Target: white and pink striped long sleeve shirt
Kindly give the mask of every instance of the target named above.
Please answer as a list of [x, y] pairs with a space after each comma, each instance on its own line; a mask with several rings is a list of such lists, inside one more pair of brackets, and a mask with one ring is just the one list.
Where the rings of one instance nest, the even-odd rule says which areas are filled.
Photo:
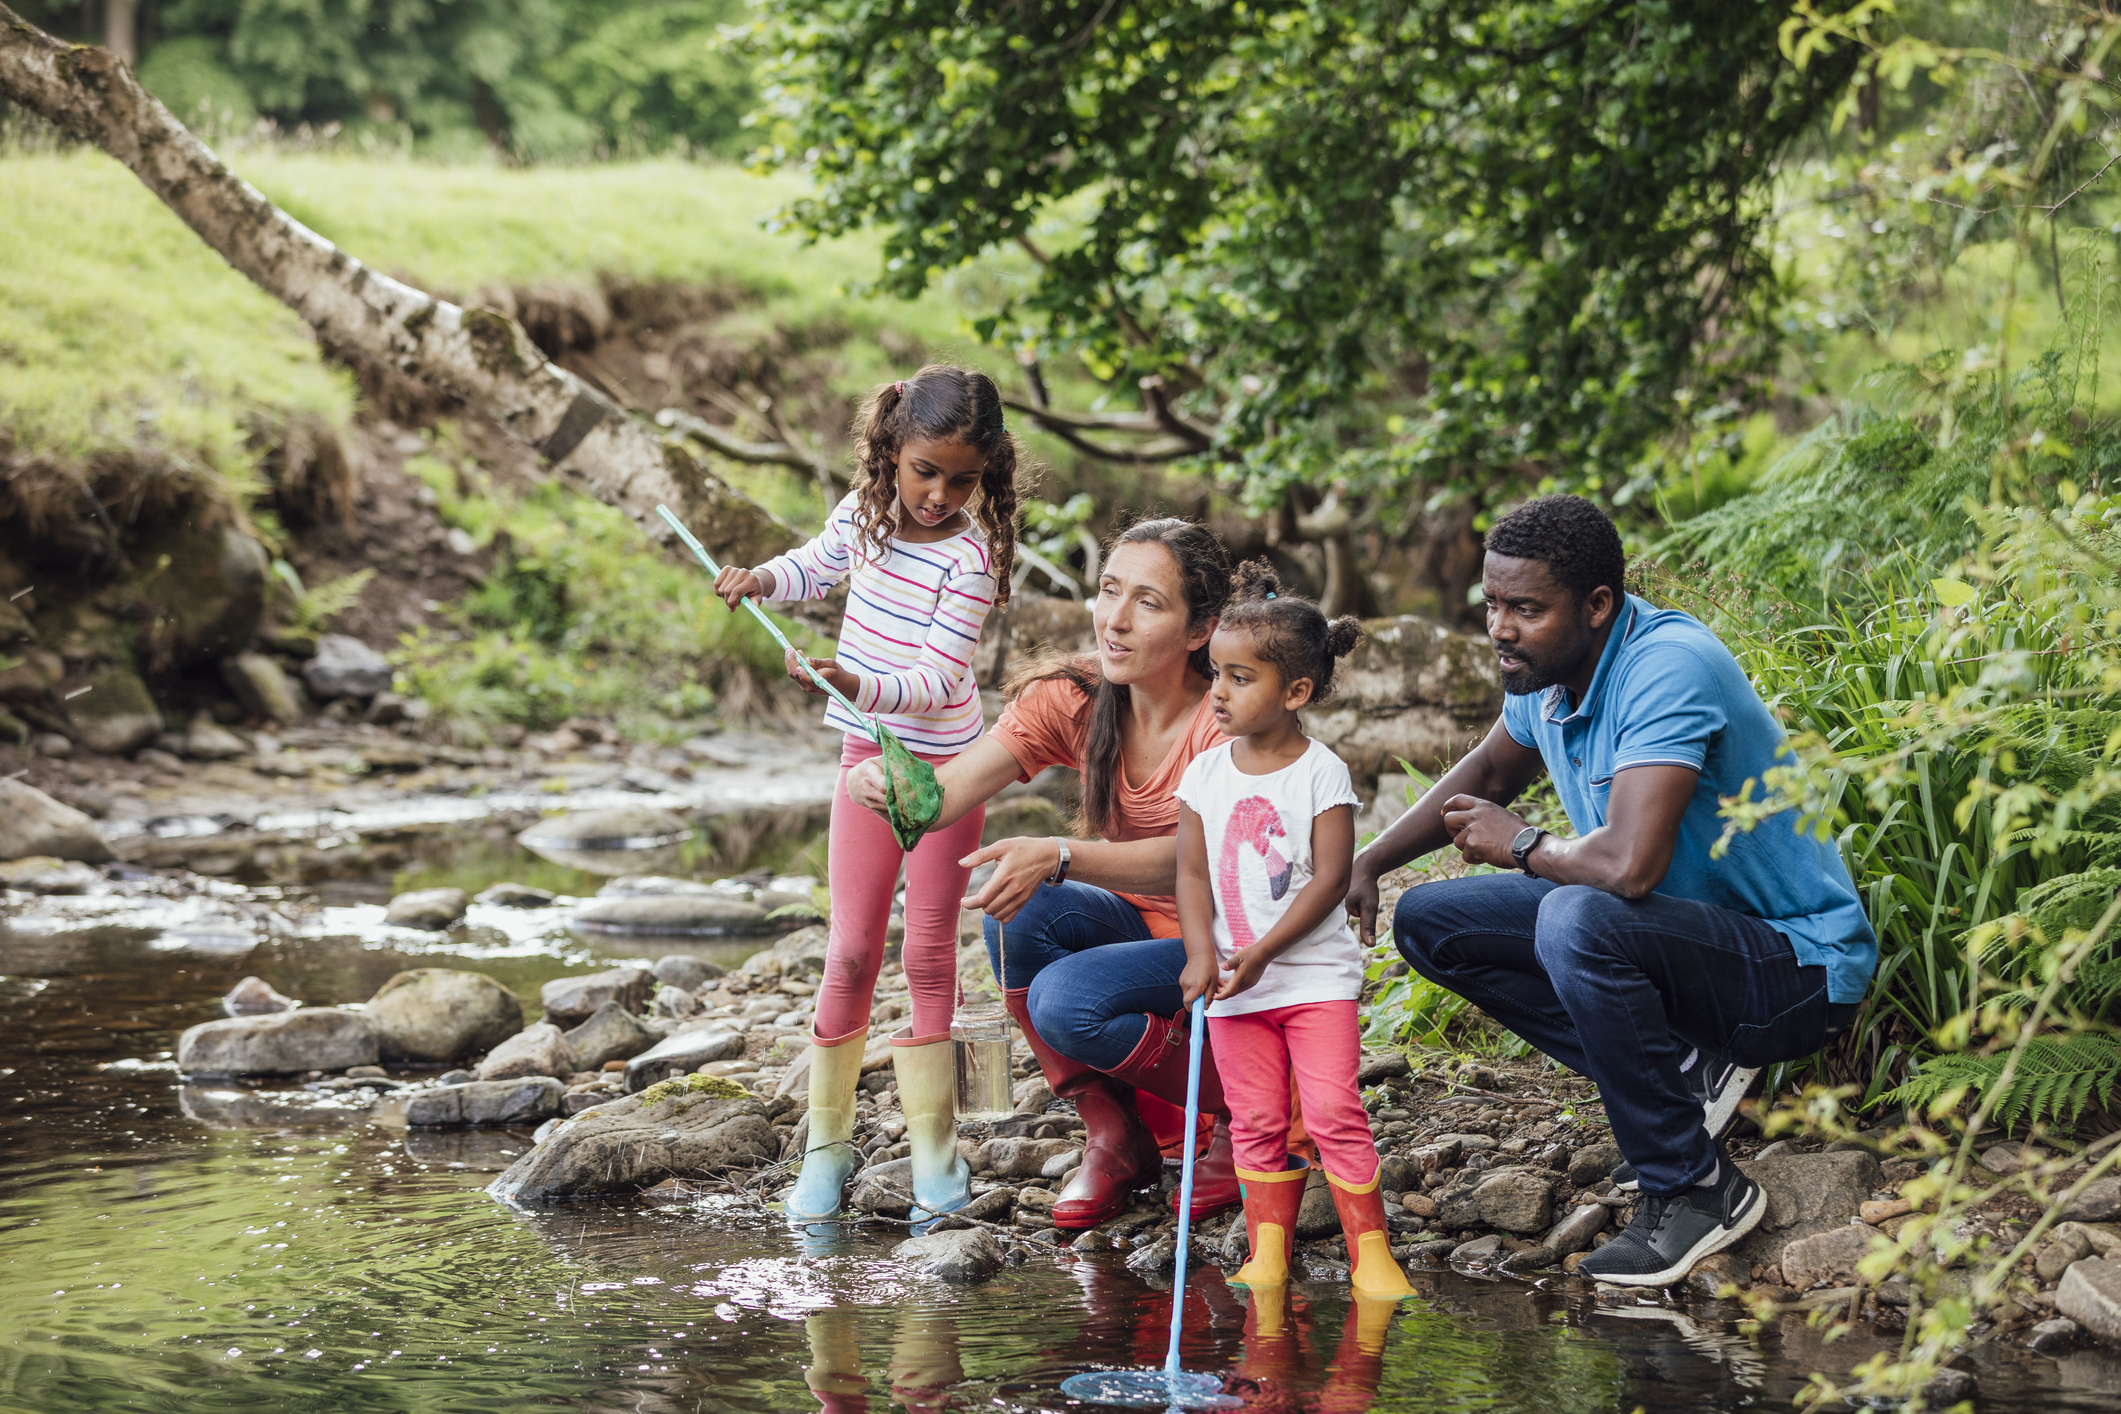
[[[971, 669], [972, 654], [997, 591], [987, 544], [977, 527], [929, 545], [894, 539], [887, 559], [873, 560], [860, 548], [853, 518], [857, 495], [851, 494], [836, 507], [819, 537], [759, 567], [773, 578], [775, 601], [819, 598], [844, 579], [849, 581], [848, 603], [836, 652], [839, 663], [861, 679], [851, 699], [919, 755], [953, 756], [970, 746], [983, 731], [980, 700]], [[855, 735], [862, 729], [837, 702], [829, 702], [825, 722]]]

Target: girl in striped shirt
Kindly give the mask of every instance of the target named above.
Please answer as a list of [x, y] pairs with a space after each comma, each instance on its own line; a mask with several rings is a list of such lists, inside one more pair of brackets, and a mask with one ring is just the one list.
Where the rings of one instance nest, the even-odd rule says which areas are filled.
[[[857, 418], [858, 483], [814, 540], [755, 569], [725, 568], [714, 586], [733, 610], [746, 594], [770, 601], [816, 598], [846, 580], [849, 594], [836, 658], [808, 660], [833, 686], [932, 764], [970, 747], [982, 732], [981, 704], [969, 664], [987, 614], [1006, 602], [1016, 542], [1018, 445], [1005, 426], [998, 388], [983, 373], [931, 364], [910, 379], [876, 389]], [[829, 844], [830, 943], [811, 1042], [807, 1145], [801, 1177], [785, 1203], [791, 1220], [835, 1216], [856, 1154], [851, 1144], [854, 1103], [891, 902], [902, 858], [907, 873], [903, 962], [911, 994], [911, 1023], [892, 1037], [893, 1059], [911, 1153], [917, 1217], [949, 1211], [969, 1201], [969, 1169], [957, 1153], [950, 1023], [955, 1001], [957, 921], [969, 871], [958, 862], [979, 847], [984, 809], [928, 835], [905, 857], [885, 820], [849, 799], [846, 772], [880, 752], [843, 708], [832, 702], [824, 719], [846, 732]], [[817, 691], [791, 652], [787, 667], [797, 685]]]

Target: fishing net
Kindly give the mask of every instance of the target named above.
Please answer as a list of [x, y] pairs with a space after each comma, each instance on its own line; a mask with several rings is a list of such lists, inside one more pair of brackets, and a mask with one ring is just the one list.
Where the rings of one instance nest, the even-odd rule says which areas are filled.
[[1190, 1372], [1159, 1370], [1108, 1370], [1079, 1373], [1061, 1382], [1062, 1393], [1089, 1403], [1122, 1407], [1215, 1410], [1240, 1408], [1245, 1401], [1224, 1391], [1223, 1382], [1217, 1377]]
[[882, 754], [886, 817], [902, 849], [911, 851], [940, 815], [943, 793], [932, 767], [912, 754], [892, 733], [871, 722]]

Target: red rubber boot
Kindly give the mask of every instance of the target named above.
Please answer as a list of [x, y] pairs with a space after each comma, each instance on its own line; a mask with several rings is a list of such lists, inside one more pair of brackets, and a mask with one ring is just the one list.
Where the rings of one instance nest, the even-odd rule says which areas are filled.
[[1158, 1183], [1162, 1167], [1161, 1149], [1138, 1115], [1126, 1086], [1090, 1067], [1063, 1057], [1042, 1040], [1031, 1023], [1027, 1004], [1028, 988], [1004, 991], [1005, 1006], [1016, 1021], [1056, 1097], [1072, 1101], [1086, 1127], [1083, 1160], [1076, 1177], [1061, 1192], [1052, 1214], [1056, 1229], [1073, 1230], [1092, 1228], [1128, 1210], [1133, 1190]]
[[[1190, 1218], [1195, 1222], [1238, 1207], [1243, 1199], [1234, 1166], [1234, 1152], [1228, 1124], [1229, 1111], [1213, 1061], [1212, 1045], [1204, 1039], [1198, 1102], [1201, 1114], [1214, 1116], [1214, 1130], [1207, 1148], [1197, 1155]], [[1184, 1105], [1189, 1062], [1183, 1029], [1166, 1018], [1146, 1014], [1147, 1029], [1134, 1051], [1109, 1074], [1179, 1107]]]

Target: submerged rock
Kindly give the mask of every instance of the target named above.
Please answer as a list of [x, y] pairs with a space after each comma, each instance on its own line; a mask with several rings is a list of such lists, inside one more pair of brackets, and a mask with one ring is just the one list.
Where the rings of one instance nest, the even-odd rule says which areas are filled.
[[0, 864], [0, 887], [44, 895], [78, 895], [88, 893], [103, 882], [103, 873], [88, 864], [44, 855], [37, 855]]
[[701, 893], [637, 895], [600, 898], [575, 910], [571, 924], [586, 931], [624, 935], [731, 936], [758, 934], [774, 930], [764, 908], [727, 894]]
[[510, 1079], [526, 1076], [546, 1076], [564, 1078], [576, 1072], [575, 1061], [559, 1028], [551, 1023], [541, 1022], [528, 1027], [497, 1045], [476, 1070], [477, 1078], [483, 1081]]
[[303, 666], [302, 673], [312, 693], [321, 699], [350, 698], [371, 698], [391, 688], [393, 669], [386, 658], [361, 640], [342, 634], [325, 634], [318, 639], [316, 655]]
[[393, 898], [387, 910], [385, 921], [387, 925], [442, 932], [464, 917], [467, 905], [464, 890], [456, 888], [435, 888], [402, 893]]
[[505, 882], [492, 885], [477, 895], [474, 901], [485, 906], [521, 908], [538, 908], [551, 906], [558, 896], [549, 891], [517, 883]]
[[0, 780], [0, 860], [14, 860], [34, 855], [96, 863], [108, 861], [114, 856], [89, 817], [19, 780]]
[[617, 809], [575, 812], [541, 821], [517, 836], [525, 848], [552, 862], [598, 874], [634, 873], [675, 864], [680, 846], [693, 837], [694, 829], [678, 815], [648, 807], [625, 807]]
[[558, 1114], [563, 1087], [558, 1080], [548, 1077], [523, 1077], [509, 1080], [483, 1081], [431, 1089], [415, 1094], [406, 1104], [406, 1122], [413, 1127], [445, 1127], [537, 1124]]
[[622, 966], [597, 973], [554, 979], [541, 987], [541, 1000], [547, 1019], [561, 1026], [577, 1026], [606, 1003], [615, 1003], [628, 1012], [638, 1013], [652, 997], [655, 985], [654, 975], [644, 966]]
[[257, 976], [243, 978], [223, 999], [224, 1010], [231, 1016], [269, 1015], [292, 1010], [299, 1006], [299, 1002], [282, 994]]
[[763, 1105], [728, 1081], [696, 1076], [651, 1087], [639, 1094], [606, 1103], [558, 1125], [537, 1147], [513, 1164], [487, 1190], [496, 1197], [521, 1203], [635, 1192], [670, 1178], [705, 1178], [777, 1161], [782, 1139], [767, 1119]]
[[338, 1071], [378, 1062], [379, 1048], [375, 1031], [364, 1014], [325, 1008], [304, 1008], [271, 1015], [237, 1017], [199, 1024], [186, 1030], [179, 1039], [176, 1058], [180, 1073], [187, 1075], [267, 1075], [296, 1073], [311, 1070]]
[[966, 1228], [915, 1237], [900, 1243], [893, 1249], [892, 1256], [922, 1272], [953, 1283], [968, 1284], [986, 1280], [1002, 1270], [1006, 1256], [999, 1240], [984, 1228]]
[[368, 1002], [365, 1013], [376, 1030], [384, 1059], [449, 1062], [488, 1052], [522, 1029], [522, 1008], [516, 997], [495, 980], [481, 973], [441, 968], [423, 968], [400, 972], [388, 980]]
[[657, 1043], [658, 1036], [627, 1009], [614, 1002], [607, 1002], [564, 1036], [577, 1066], [584, 1070], [599, 1070], [608, 1062], [633, 1058]]
[[725, 1025], [711, 1024], [705, 1027], [675, 1034], [633, 1057], [625, 1071], [625, 1084], [629, 1092], [637, 1092], [667, 1080], [693, 1072], [705, 1064], [739, 1058], [745, 1046], [744, 1034]]

